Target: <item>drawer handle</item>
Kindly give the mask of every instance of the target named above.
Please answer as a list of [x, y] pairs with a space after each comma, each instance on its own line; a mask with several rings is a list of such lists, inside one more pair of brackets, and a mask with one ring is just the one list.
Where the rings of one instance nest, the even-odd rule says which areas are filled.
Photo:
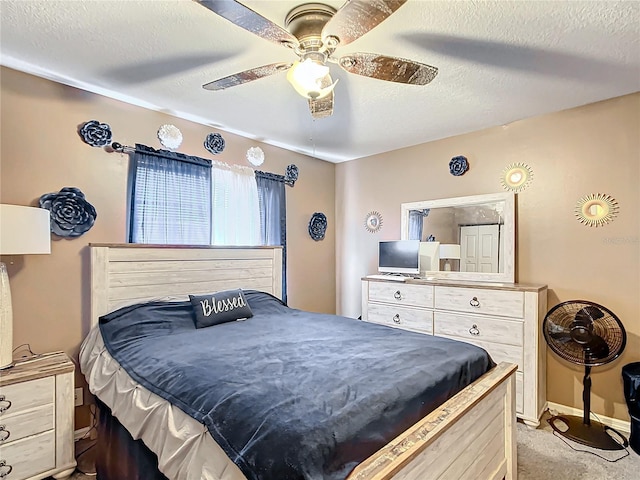
[[478, 297], [473, 297], [472, 300], [471, 299], [469, 303], [472, 307], [476, 308], [478, 308], [480, 307], [480, 303], [477, 298]]
[[479, 336], [480, 334], [480, 332], [476, 324], [473, 324], [471, 328], [469, 329], [469, 333], [474, 336]]
[[10, 436], [10, 431], [6, 430], [6, 425], [2, 424], [0, 424], [0, 443], [2, 443], [7, 440]]
[[400, 291], [398, 289], [394, 294], [394, 298], [397, 300], [401, 300], [402, 299], [402, 295]]
[[9, 475], [12, 471], [13, 468], [12, 465], [8, 465], [6, 464], [6, 460], [1, 460], [0, 463], [0, 478], [4, 478]]
[[393, 322], [397, 324], [400, 324], [401, 322], [399, 314], [395, 314], [393, 318]]
[[0, 413], [2, 413], [6, 411], [11, 407], [12, 403], [11, 401], [7, 400], [6, 401], [5, 395], [0, 395], [0, 403], [4, 403], [4, 405], [0, 405]]

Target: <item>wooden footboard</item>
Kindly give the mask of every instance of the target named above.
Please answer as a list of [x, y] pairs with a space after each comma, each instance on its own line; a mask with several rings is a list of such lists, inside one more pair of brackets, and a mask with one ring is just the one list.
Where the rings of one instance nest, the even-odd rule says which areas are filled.
[[347, 480], [420, 480], [441, 479], [464, 480], [502, 479], [517, 480], [516, 455], [515, 373], [517, 365], [502, 362], [496, 367], [459, 393], [356, 467]]

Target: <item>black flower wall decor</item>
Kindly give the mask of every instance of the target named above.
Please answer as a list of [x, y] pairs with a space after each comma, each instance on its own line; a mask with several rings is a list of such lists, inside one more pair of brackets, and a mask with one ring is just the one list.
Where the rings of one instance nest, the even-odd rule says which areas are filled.
[[225, 141], [222, 136], [218, 133], [211, 133], [207, 135], [204, 144], [206, 150], [213, 154], [219, 154], [224, 150], [225, 146]]
[[449, 169], [451, 174], [455, 176], [460, 176], [464, 174], [468, 170], [469, 166], [468, 162], [466, 157], [462, 156], [454, 156], [449, 163]]
[[83, 235], [94, 225], [97, 214], [95, 208], [85, 199], [85, 195], [78, 188], [72, 187], [64, 187], [59, 192], [44, 194], [39, 199], [39, 206], [50, 211], [50, 227], [53, 234], [62, 237], [77, 237]]
[[296, 182], [298, 178], [299, 174], [299, 172], [298, 168], [295, 164], [291, 164], [287, 166], [285, 176], [285, 181], [286, 181], [292, 184]]
[[312, 216], [309, 223], [308, 230], [310, 235], [313, 240], [318, 241], [323, 240], [325, 236], [327, 225], [327, 219], [324, 214], [319, 212], [315, 212]]
[[94, 147], [99, 147], [107, 145], [111, 142], [112, 136], [111, 128], [108, 124], [100, 122], [96, 120], [91, 120], [84, 123], [82, 127], [80, 128], [79, 133], [84, 142]]

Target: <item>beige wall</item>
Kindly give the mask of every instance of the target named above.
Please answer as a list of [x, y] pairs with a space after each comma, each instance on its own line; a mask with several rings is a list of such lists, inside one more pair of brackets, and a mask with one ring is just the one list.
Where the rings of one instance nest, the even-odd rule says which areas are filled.
[[[202, 147], [204, 137], [215, 129], [110, 99], [2, 67], [1, 72], [1, 126], [0, 202], [34, 206], [41, 195], [69, 186], [79, 187], [97, 210], [97, 219], [93, 228], [83, 236], [70, 240], [53, 236], [51, 255], [2, 257], [9, 270], [14, 312], [14, 347], [27, 342], [35, 352], [63, 350], [75, 357], [89, 326], [89, 271], [87, 243], [124, 242], [126, 233], [126, 193], [129, 155], [109, 153], [85, 144], [77, 133], [78, 127], [88, 120], [96, 119], [111, 126], [114, 141], [130, 145], [140, 143], [163, 149], [155, 135], [160, 126], [167, 123], [174, 124], [182, 131], [184, 140], [179, 152], [225, 162], [247, 165], [245, 154], [250, 146], [260, 145], [266, 155], [261, 170], [283, 174], [288, 164], [295, 163], [299, 168], [299, 178], [293, 188], [286, 187], [287, 203], [288, 281], [289, 303], [292, 307], [335, 314], [335, 278], [334, 165], [282, 149], [223, 132], [227, 147], [221, 154], [213, 156]], [[329, 220], [325, 240], [317, 242], [311, 239], [307, 230], [309, 219], [314, 212], [324, 212]], [[309, 279], [313, 279], [313, 288], [309, 288]]]
[[[620, 373], [622, 365], [640, 360], [640, 203], [638, 194], [640, 175], [640, 93], [582, 107], [516, 122], [512, 124], [445, 139], [337, 165], [336, 172], [337, 238], [337, 311], [350, 316], [360, 316], [360, 277], [376, 270], [378, 241], [398, 239], [400, 235], [400, 203], [406, 202], [498, 192], [503, 190], [498, 179], [504, 167], [513, 162], [524, 162], [534, 170], [533, 183], [517, 196], [517, 282], [547, 284], [549, 308], [563, 301], [574, 299], [586, 299], [602, 304], [618, 315], [628, 331], [628, 344], [622, 357], [611, 364], [593, 369], [592, 407], [594, 412], [628, 420]], [[582, 368], [568, 363], [548, 351], [547, 387], [549, 401], [582, 408]], [[612, 224], [597, 228], [583, 226], [574, 217], [574, 208], [578, 199], [589, 193], [608, 193], [619, 202], [620, 212]], [[469, 158], [470, 170], [460, 177], [453, 177], [448, 170], [448, 161], [457, 154]], [[364, 216], [373, 209], [382, 213], [384, 227], [374, 235], [364, 229]]]

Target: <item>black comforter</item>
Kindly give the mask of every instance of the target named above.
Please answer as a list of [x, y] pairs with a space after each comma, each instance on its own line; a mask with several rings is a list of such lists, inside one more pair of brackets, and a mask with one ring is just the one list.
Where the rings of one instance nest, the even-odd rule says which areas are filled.
[[195, 329], [190, 302], [153, 302], [123, 308], [100, 318], [100, 328], [107, 349], [133, 379], [206, 425], [214, 439], [250, 480], [325, 479], [344, 479], [354, 467], [408, 427], [491, 368], [494, 364], [485, 351], [469, 344], [410, 332], [338, 316], [306, 312], [289, 308], [274, 297], [262, 292], [244, 291], [254, 315], [251, 319]]

